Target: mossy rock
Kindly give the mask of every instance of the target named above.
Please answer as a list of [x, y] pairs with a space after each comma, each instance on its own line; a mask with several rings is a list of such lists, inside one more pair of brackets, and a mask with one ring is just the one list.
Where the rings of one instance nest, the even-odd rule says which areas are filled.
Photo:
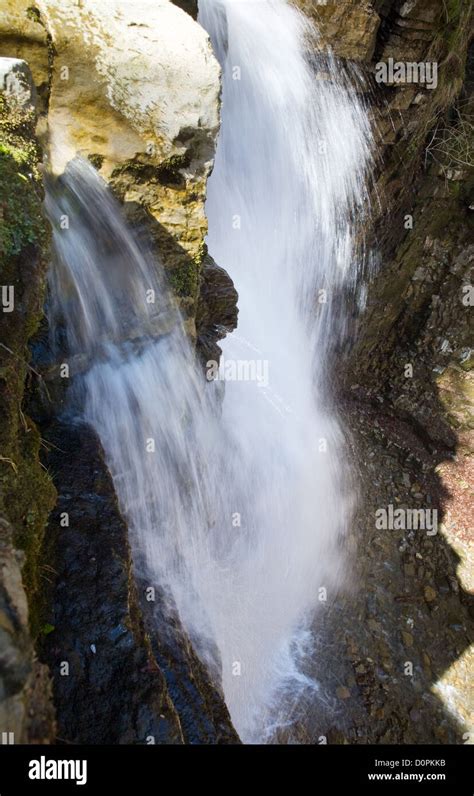
[[44, 531], [49, 513], [55, 501], [55, 491], [49, 476], [40, 463], [39, 456], [41, 441], [37, 427], [24, 411], [26, 387], [30, 374], [28, 341], [37, 330], [43, 314], [46, 271], [49, 259], [49, 227], [42, 211], [43, 189], [39, 166], [40, 154], [34, 133], [35, 111], [15, 110], [0, 94], [0, 211], [2, 215], [0, 230], [0, 284], [14, 287], [13, 311], [0, 314], [0, 430], [0, 514], [8, 520], [13, 529], [13, 543], [25, 553], [22, 573], [30, 610], [30, 622], [35, 635], [39, 628], [42, 585], [40, 562]]

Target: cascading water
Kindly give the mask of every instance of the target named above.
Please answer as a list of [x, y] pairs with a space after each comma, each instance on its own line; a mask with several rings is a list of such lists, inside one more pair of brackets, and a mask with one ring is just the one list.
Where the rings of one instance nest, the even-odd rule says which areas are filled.
[[[227, 511], [242, 512], [242, 529], [236, 546], [234, 594], [228, 590], [228, 612], [222, 612], [219, 647], [243, 662], [240, 680], [224, 669], [224, 689], [235, 722], [243, 737], [253, 737], [255, 727], [262, 729], [254, 711], [283, 696], [278, 687], [306, 685], [295, 669], [298, 632], [304, 641], [305, 622], [312, 613], [320, 586], [334, 595], [341, 569], [340, 535], [348, 523], [349, 506], [342, 489], [341, 432], [326, 406], [329, 344], [342, 317], [334, 306], [340, 286], [357, 280], [353, 218], [366, 199], [364, 179], [369, 156], [370, 130], [366, 115], [355, 95], [344, 88], [336, 63], [329, 55], [312, 68], [306, 56], [315, 33], [304, 16], [283, 0], [200, 0], [200, 22], [208, 31], [223, 70], [222, 123], [214, 170], [208, 184], [209, 251], [232, 277], [239, 294], [239, 328], [222, 343], [224, 360], [261, 358], [268, 366], [268, 383], [227, 382], [222, 425], [232, 444], [228, 455], [233, 457]], [[231, 616], [232, 630], [226, 627], [226, 615]]]
[[[334, 595], [341, 576], [341, 538], [349, 517], [342, 486], [342, 436], [335, 418], [328, 412], [324, 392], [329, 340], [335, 329], [331, 300], [354, 268], [352, 216], [364, 199], [364, 175], [368, 154], [368, 124], [358, 102], [340, 85], [334, 63], [327, 59], [319, 78], [305, 58], [309, 31], [303, 16], [282, 0], [200, 0], [200, 22], [207, 28], [223, 68], [222, 127], [207, 203], [210, 252], [234, 279], [239, 293], [239, 329], [224, 342], [225, 395], [220, 408], [215, 383], [207, 383], [200, 372], [157, 263], [135, 240], [98, 175], [84, 162], [73, 160], [58, 186], [48, 190], [47, 207], [53, 224], [56, 256], [50, 278], [56, 316], [65, 320], [69, 352], [87, 363], [80, 380], [85, 420], [95, 428], [102, 442], [124, 516], [128, 522], [136, 559], [149, 583], [164, 587], [201, 655], [212, 667], [219, 666], [226, 702], [243, 741], [271, 740], [274, 728], [286, 721], [285, 707], [312, 684], [301, 672], [301, 657], [311, 649], [310, 625], [322, 587]], [[67, 230], [59, 228], [59, 219], [67, 214], [72, 220]]]

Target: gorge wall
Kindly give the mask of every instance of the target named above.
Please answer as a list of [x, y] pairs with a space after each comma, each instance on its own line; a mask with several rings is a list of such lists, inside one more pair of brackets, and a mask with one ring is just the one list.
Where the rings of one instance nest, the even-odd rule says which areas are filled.
[[[36, 605], [48, 572], [41, 562], [40, 552], [48, 515], [55, 502], [55, 491], [50, 478], [39, 462], [40, 435], [36, 426], [24, 412], [25, 395], [33, 373], [29, 360], [28, 341], [37, 330], [42, 316], [48, 253], [49, 230], [41, 212], [42, 180], [39, 170], [41, 154], [35, 135], [34, 87], [26, 64], [2, 58], [1, 79], [17, 90], [17, 98], [0, 95], [0, 181], [1, 239], [2, 306], [7, 309], [0, 316], [1, 346], [0, 350], [1, 474], [0, 509], [0, 725], [19, 741], [42, 741], [50, 737], [53, 727], [53, 713], [48, 702], [49, 687], [47, 670], [34, 657], [33, 640], [38, 631]], [[28, 603], [30, 607], [30, 628], [28, 621]]]
[[[470, 727], [474, 701], [472, 686], [473, 589], [472, 574], [474, 550], [469, 518], [472, 513], [473, 394], [472, 379], [473, 154], [472, 4], [465, 2], [296, 2], [315, 19], [321, 30], [320, 47], [331, 45], [343, 68], [348, 58], [357, 66], [356, 89], [363, 93], [372, 117], [376, 142], [369, 226], [363, 231], [364, 270], [357, 295], [335, 297], [352, 315], [346, 340], [334, 348], [334, 391], [341, 401], [361, 491], [359, 506], [348, 544], [360, 550], [356, 565], [358, 588], [329, 609], [323, 645], [333, 661], [343, 661], [328, 688], [340, 706], [339, 718], [320, 715], [314, 719], [315, 731], [328, 734], [331, 741], [409, 743], [463, 742]], [[389, 505], [439, 511], [439, 532], [432, 540], [419, 533], [375, 529], [376, 510]], [[431, 88], [412, 80], [389, 84], [376, 81], [377, 63], [437, 63], [437, 82]], [[414, 664], [413, 678], [403, 677], [406, 660]]]

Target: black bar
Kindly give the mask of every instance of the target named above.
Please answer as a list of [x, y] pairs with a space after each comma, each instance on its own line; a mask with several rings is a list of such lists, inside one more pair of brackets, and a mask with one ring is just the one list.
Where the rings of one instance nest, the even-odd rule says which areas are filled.
[[[194, 790], [211, 787], [218, 792], [236, 788], [242, 782], [242, 796], [254, 785], [253, 772], [263, 773], [266, 779], [280, 778], [280, 787], [303, 788], [310, 794], [325, 793], [355, 793], [448, 793], [458, 796], [473, 796], [473, 750], [469, 745], [449, 746], [347, 746], [341, 745], [289, 746], [151, 746], [40, 746], [0, 745], [0, 796], [20, 796], [24, 793], [59, 794], [75, 792], [81, 794], [128, 793], [134, 795], [148, 791], [152, 794], [179, 789], [188, 781]], [[46, 776], [59, 773], [56, 761], [79, 761], [79, 768], [68, 766], [59, 770], [86, 780], [84, 784], [77, 784], [75, 779], [31, 779], [29, 773]], [[82, 761], [88, 763], [85, 770]]]

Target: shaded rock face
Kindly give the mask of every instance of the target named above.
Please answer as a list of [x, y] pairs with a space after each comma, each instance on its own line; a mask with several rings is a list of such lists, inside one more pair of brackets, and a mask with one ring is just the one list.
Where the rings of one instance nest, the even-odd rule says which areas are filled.
[[182, 9], [187, 13], [191, 15], [195, 19], [197, 19], [198, 13], [198, 0], [171, 0], [175, 5]]
[[27, 63], [21, 59], [11, 58], [2, 58], [0, 61], [0, 90], [7, 101], [13, 101], [17, 108], [27, 111], [36, 109], [36, 92], [30, 69]]
[[364, 314], [360, 319], [348, 374], [353, 391], [374, 397], [381, 395], [400, 416], [410, 417], [429, 447], [454, 448], [460, 444], [467, 445], [473, 426], [472, 406], [471, 307], [468, 301], [474, 261], [472, 209], [458, 197], [456, 186], [436, 168], [432, 167], [424, 180], [412, 211], [413, 230], [405, 231], [400, 248], [375, 279]]
[[0, 521], [0, 732], [8, 734], [9, 743], [49, 743], [55, 731], [55, 717], [52, 702], [52, 691], [48, 668], [37, 661], [34, 651], [28, 621], [28, 606], [21, 571], [21, 567], [24, 561], [21, 551], [14, 546], [12, 528], [3, 517]]
[[[155, 737], [157, 742], [180, 743], [182, 739], [179, 722], [167, 693], [163, 676], [153, 660], [140, 621], [131, 573], [131, 561], [126, 528], [117, 509], [109, 476], [100, 457], [98, 442], [88, 428], [56, 423], [45, 432], [49, 450], [47, 465], [57, 473], [58, 502], [51, 515], [47, 533], [50, 562], [55, 573], [50, 576], [51, 604], [46, 614], [48, 634], [43, 639], [40, 649], [41, 658], [47, 663], [53, 679], [58, 728], [56, 739], [70, 743], [145, 743], [148, 735]], [[61, 519], [66, 512], [70, 526], [61, 527]]]
[[[439, 62], [439, 81], [436, 89], [430, 91], [411, 86], [383, 90], [392, 94], [386, 107], [386, 126], [393, 124], [388, 138], [381, 132], [382, 160], [375, 189], [380, 209], [376, 212], [374, 237], [382, 264], [372, 281], [365, 311], [359, 319], [354, 335], [357, 341], [352, 353], [348, 378], [353, 388], [363, 384], [370, 394], [383, 396], [401, 414], [411, 417], [423, 435], [442, 445], [454, 448], [458, 431], [463, 446], [472, 421], [468, 409], [470, 386], [470, 309], [465, 290], [472, 280], [473, 186], [473, 162], [468, 130], [473, 120], [472, 67], [466, 59], [468, 50], [469, 8], [462, 4], [446, 18], [435, 4], [425, 5], [418, 3], [411, 12], [415, 17], [411, 24], [415, 30], [420, 19], [421, 36], [410, 36], [410, 17], [406, 7], [402, 18], [393, 11], [387, 18], [379, 49], [382, 57], [433, 59]], [[396, 111], [400, 120], [393, 122]]]
[[[48, 631], [41, 644], [41, 657], [48, 665], [53, 678], [59, 742], [100, 744], [203, 743], [238, 742], [221, 695], [210, 683], [176, 617], [172, 621], [157, 585], [152, 620], [145, 628], [142, 610], [147, 608], [145, 584], [134, 583], [127, 528], [119, 512], [110, 476], [106, 469], [99, 442], [90, 429], [65, 421], [54, 421], [43, 429], [49, 450], [45, 461], [55, 475], [59, 498], [48, 525], [48, 544], [54, 572], [51, 576], [49, 609], [46, 615]], [[63, 525], [66, 512], [69, 525]]]
[[[381, 19], [373, 57], [363, 68], [372, 88], [367, 97], [373, 113], [376, 151], [372, 197], [372, 229], [366, 231], [366, 243], [376, 254], [375, 268], [368, 274], [368, 299], [354, 327], [345, 383], [351, 389], [385, 400], [402, 417], [411, 418], [422, 437], [454, 449], [457, 434], [463, 447], [473, 420], [468, 411], [469, 396], [472, 392], [469, 328], [470, 308], [466, 290], [472, 279], [473, 184], [472, 127], [473, 116], [472, 59], [468, 58], [472, 11], [469, 3], [446, 4], [422, 1], [373, 4]], [[372, 83], [375, 64], [391, 59], [398, 62], [432, 62], [438, 67], [436, 86], [429, 90], [424, 84], [406, 83], [391, 85]]]
[[40, 436], [24, 405], [30, 372], [28, 342], [40, 323], [47, 265], [48, 228], [41, 214], [42, 184], [38, 168], [40, 155], [34, 132], [36, 117], [30, 101], [34, 90], [31, 75], [24, 61], [0, 58], [0, 73], [3, 78], [0, 94], [0, 267], [2, 287], [2, 305], [0, 313], [0, 684], [0, 731], [13, 733], [15, 742], [45, 741], [50, 737], [54, 721], [49, 699], [50, 692], [46, 670], [35, 661], [32, 640], [40, 630], [38, 608], [45, 572], [41, 566], [40, 552], [47, 516], [54, 502], [55, 494], [51, 481], [39, 462]]
[[[361, 485], [360, 502], [346, 542], [351, 554], [351, 571], [347, 573], [346, 592], [321, 607], [314, 621], [318, 642], [311, 669], [320, 687], [320, 695], [305, 709], [305, 721], [294, 729], [293, 739], [305, 743], [324, 735], [329, 743], [465, 744], [474, 706], [472, 637], [473, 629], [472, 601], [466, 571], [461, 571], [460, 550], [450, 529], [452, 519], [461, 519], [452, 514], [438, 469], [445, 455], [441, 450], [433, 457], [408, 424], [366, 403], [352, 400], [344, 404], [344, 413], [350, 432], [348, 448]], [[423, 530], [376, 529], [376, 511], [391, 503], [396, 507], [435, 507], [440, 511], [438, 533], [430, 536]]]

